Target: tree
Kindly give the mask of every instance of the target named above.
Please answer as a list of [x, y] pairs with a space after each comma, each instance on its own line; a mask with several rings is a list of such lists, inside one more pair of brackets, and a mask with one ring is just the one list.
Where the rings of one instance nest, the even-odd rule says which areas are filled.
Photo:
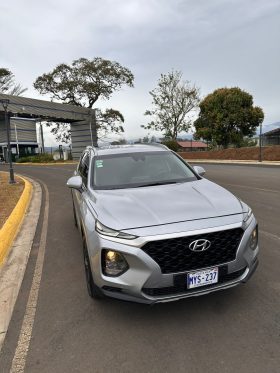
[[166, 146], [170, 149], [176, 152], [178, 151], [180, 147], [177, 141], [175, 140], [169, 140], [171, 139], [162, 141], [162, 144]]
[[0, 93], [2, 93], [12, 95], [19, 96], [27, 90], [27, 88], [23, 88], [19, 83], [15, 83], [15, 78], [13, 73], [9, 70], [5, 68], [0, 68]]
[[[125, 84], [132, 88], [134, 77], [130, 70], [124, 67], [117, 62], [103, 59], [99, 57], [90, 60], [83, 58], [74, 61], [69, 65], [63, 63], [59, 65], [51, 72], [38, 77], [34, 83], [34, 88], [40, 92], [38, 93], [51, 95], [51, 99], [62, 101], [63, 103], [92, 108], [99, 98], [108, 100], [114, 92], [120, 90]], [[117, 110], [113, 109], [106, 109], [103, 113], [100, 109], [97, 114], [98, 128], [98, 134], [104, 134], [110, 131], [118, 133], [123, 130], [121, 125], [124, 121], [123, 115]], [[52, 131], [58, 135], [61, 132], [57, 124]], [[65, 140], [69, 139], [69, 133], [61, 135]]]
[[161, 74], [157, 87], [148, 93], [152, 96], [153, 109], [145, 111], [145, 115], [154, 117], [152, 121], [142, 127], [149, 130], [163, 131], [166, 138], [175, 139], [180, 132], [186, 131], [190, 128], [191, 122], [189, 117], [193, 110], [198, 107], [199, 101], [199, 89], [188, 81], [182, 81], [182, 73], [178, 71], [172, 71], [165, 75]]
[[142, 143], [149, 143], [150, 141], [149, 136], [144, 136], [142, 139]]
[[253, 105], [253, 96], [237, 87], [232, 88], [221, 88], [216, 90], [204, 98], [200, 104], [200, 112], [198, 118], [194, 123], [194, 126], [196, 130], [195, 138], [197, 139], [201, 138], [210, 142], [227, 148], [231, 144], [238, 146], [241, 144], [244, 136], [251, 137], [255, 134], [256, 128], [263, 122], [264, 116], [263, 110], [259, 107]]
[[236, 147], [253, 147], [257, 146], [257, 140], [253, 138], [244, 137], [240, 143], [236, 144]]

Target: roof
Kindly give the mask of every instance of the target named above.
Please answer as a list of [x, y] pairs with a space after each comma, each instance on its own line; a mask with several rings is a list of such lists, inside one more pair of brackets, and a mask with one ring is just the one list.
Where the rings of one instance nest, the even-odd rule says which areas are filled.
[[263, 136], [279, 135], [280, 135], [280, 127], [279, 127], [277, 128], [276, 128], [270, 131], [263, 133]]
[[[38, 143], [33, 141], [21, 141], [15, 142], [17, 141], [12, 141], [10, 142], [11, 146], [14, 145], [23, 145], [27, 146], [31, 145], [33, 146], [35, 146], [33, 145], [38, 146]], [[7, 142], [2, 142], [1, 141], [0, 146], [7, 146]]]
[[114, 154], [138, 152], [151, 152], [166, 151], [170, 151], [166, 146], [159, 144], [135, 144], [131, 145], [111, 145], [94, 148], [98, 156], [99, 155]]
[[207, 144], [201, 141], [194, 141], [190, 140], [188, 141], [177, 141], [178, 145], [183, 148], [206, 148], [207, 146]]
[[[8, 95], [0, 93], [0, 100], [8, 100], [8, 111], [14, 115], [21, 116], [27, 118], [38, 117], [42, 119], [64, 122], [71, 123], [69, 122], [81, 121], [86, 119], [92, 114], [92, 109], [66, 104], [48, 101], [29, 98], [21, 96]], [[3, 117], [4, 110], [2, 104], [0, 104], [0, 112]]]

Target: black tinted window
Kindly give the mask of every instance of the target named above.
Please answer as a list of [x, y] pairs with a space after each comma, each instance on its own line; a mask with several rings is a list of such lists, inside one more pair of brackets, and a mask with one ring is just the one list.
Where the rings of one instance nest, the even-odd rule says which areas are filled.
[[81, 157], [80, 163], [78, 169], [78, 171], [82, 178], [85, 185], [87, 184], [88, 175], [89, 167], [89, 155], [90, 154], [86, 153]]

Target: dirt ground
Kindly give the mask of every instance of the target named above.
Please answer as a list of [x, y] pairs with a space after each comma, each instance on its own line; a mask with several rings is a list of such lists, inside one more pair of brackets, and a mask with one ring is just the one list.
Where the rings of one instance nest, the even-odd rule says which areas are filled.
[[[246, 147], [242, 148], [232, 148], [215, 151], [201, 151], [185, 152], [179, 153], [183, 158], [188, 159], [210, 159], [233, 160], [255, 160], [255, 161], [259, 160], [259, 147]], [[276, 145], [274, 146], [268, 146], [262, 148], [262, 159], [268, 161], [280, 161], [280, 145]]]
[[24, 188], [24, 181], [21, 179], [15, 176], [16, 184], [9, 184], [9, 173], [4, 172], [0, 172], [0, 230], [16, 205], [19, 199]]

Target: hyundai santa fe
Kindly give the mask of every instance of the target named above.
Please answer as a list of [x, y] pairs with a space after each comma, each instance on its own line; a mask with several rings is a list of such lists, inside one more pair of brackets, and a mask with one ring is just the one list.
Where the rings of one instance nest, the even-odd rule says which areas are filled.
[[258, 225], [250, 207], [225, 189], [203, 177], [205, 170], [197, 166], [192, 167], [177, 154], [162, 145], [140, 145], [112, 146], [101, 148], [87, 147], [81, 157], [76, 171], [66, 184], [72, 189], [74, 220], [82, 235], [85, 271], [89, 295], [94, 298], [106, 296], [150, 304], [176, 300], [187, 297], [200, 295], [219, 290], [226, 289], [247, 281], [256, 269], [258, 262]]

